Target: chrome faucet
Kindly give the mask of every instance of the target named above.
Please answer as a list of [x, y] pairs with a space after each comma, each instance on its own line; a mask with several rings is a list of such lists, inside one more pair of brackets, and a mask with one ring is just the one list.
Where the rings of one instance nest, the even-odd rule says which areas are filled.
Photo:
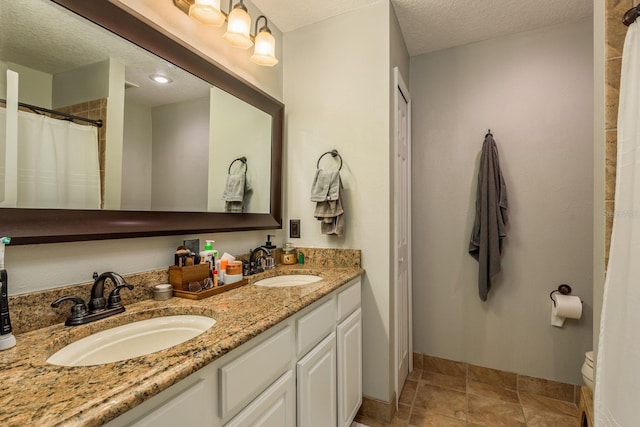
[[[87, 306], [81, 298], [74, 296], [68, 296], [60, 298], [51, 303], [51, 307], [56, 308], [63, 302], [68, 300], [74, 303], [71, 309], [71, 314], [64, 323], [68, 326], [73, 326], [85, 324], [117, 314], [126, 311], [121, 301], [120, 292], [123, 287], [132, 290], [133, 286], [127, 283], [121, 275], [113, 272], [106, 272], [100, 275], [93, 273], [94, 283], [92, 287], [90, 300], [87, 309]], [[106, 301], [104, 297], [104, 283], [107, 278], [114, 283], [115, 287], [110, 293]]]
[[[250, 251], [249, 262], [249, 274], [255, 274], [264, 271], [264, 269], [260, 261], [266, 257], [270, 257], [271, 253], [269, 249], [264, 246], [259, 247]], [[256, 258], [256, 254], [260, 253], [261, 251], [263, 254]]]

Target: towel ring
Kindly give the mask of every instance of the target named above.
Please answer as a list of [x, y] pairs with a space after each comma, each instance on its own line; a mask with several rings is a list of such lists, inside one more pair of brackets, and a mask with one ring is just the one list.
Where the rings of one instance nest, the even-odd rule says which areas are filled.
[[330, 154], [333, 158], [338, 157], [340, 161], [340, 163], [338, 171], [340, 171], [343, 163], [342, 158], [336, 149], [333, 149], [333, 150], [323, 153], [319, 158], [317, 162], [317, 169], [319, 169], [320, 162], [323, 157], [328, 154]]
[[247, 160], [245, 156], [243, 156], [233, 160], [230, 164], [228, 170], [228, 174], [230, 174], [232, 165], [237, 161], [240, 161], [245, 167], [245, 174], [247, 170]]
[[492, 136], [493, 138], [493, 134], [492, 134], [490, 129], [489, 128], [487, 134], [486, 132], [485, 138], [489, 136]]

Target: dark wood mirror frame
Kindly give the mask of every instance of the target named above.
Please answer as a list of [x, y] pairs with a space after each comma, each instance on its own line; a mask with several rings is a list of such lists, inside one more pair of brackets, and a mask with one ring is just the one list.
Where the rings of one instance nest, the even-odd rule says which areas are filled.
[[145, 49], [265, 112], [272, 116], [270, 214], [124, 211], [45, 209], [0, 208], [0, 234], [13, 238], [11, 244], [30, 244], [189, 234], [282, 228], [282, 199], [281, 178], [284, 105], [264, 92], [232, 75], [225, 70], [201, 57], [155, 29], [106, 0], [51, 0]]

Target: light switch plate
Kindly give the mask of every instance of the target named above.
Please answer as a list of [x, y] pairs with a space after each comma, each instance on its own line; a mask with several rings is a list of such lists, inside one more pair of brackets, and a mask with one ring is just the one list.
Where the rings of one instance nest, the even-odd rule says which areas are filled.
[[188, 240], [184, 240], [183, 243], [186, 249], [190, 250], [193, 254], [194, 253], [198, 254], [200, 251], [200, 240], [198, 239], [190, 239]]
[[300, 220], [298, 219], [291, 219], [290, 222], [290, 238], [300, 238]]

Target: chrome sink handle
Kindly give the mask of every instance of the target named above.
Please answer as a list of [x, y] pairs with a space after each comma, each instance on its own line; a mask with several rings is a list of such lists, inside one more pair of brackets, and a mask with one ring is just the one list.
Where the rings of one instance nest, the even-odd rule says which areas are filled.
[[65, 296], [57, 299], [51, 303], [51, 307], [56, 308], [63, 302], [68, 300], [74, 302], [74, 304], [71, 308], [71, 314], [68, 319], [78, 319], [82, 318], [88, 314], [88, 310], [86, 305], [84, 301], [80, 298], [75, 296]]
[[133, 291], [134, 286], [127, 283], [122, 284], [118, 285], [110, 292], [107, 303], [107, 309], [118, 308], [123, 306], [120, 295], [120, 291], [123, 287]]

